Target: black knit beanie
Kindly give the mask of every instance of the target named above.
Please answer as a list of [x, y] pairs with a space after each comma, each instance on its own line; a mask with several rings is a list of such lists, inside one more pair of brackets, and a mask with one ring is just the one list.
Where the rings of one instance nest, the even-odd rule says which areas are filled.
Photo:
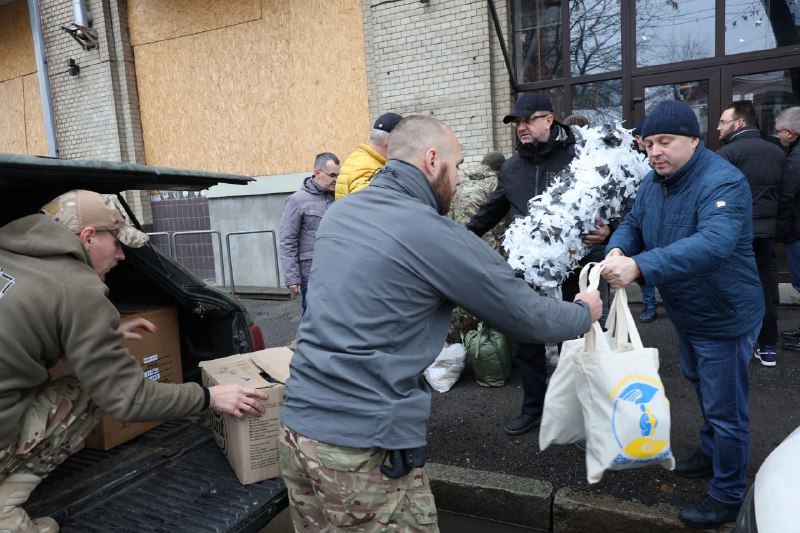
[[661, 103], [648, 115], [642, 128], [642, 137], [645, 138], [652, 135], [663, 134], [668, 134], [692, 137], [700, 137], [701, 135], [699, 124], [695, 114], [687, 104], [676, 100], [668, 100]]

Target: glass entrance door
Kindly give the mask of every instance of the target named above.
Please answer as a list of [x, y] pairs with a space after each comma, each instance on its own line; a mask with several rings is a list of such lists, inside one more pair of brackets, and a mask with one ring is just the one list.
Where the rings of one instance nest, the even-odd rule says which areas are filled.
[[716, 134], [716, 124], [719, 116], [716, 112], [719, 107], [720, 79], [719, 69], [705, 69], [700, 71], [676, 72], [654, 76], [645, 76], [634, 79], [633, 98], [634, 123], [642, 119], [660, 103], [666, 100], [677, 100], [686, 103], [694, 112], [698, 119], [702, 136], [701, 140], [712, 149], [718, 147], [718, 140]]

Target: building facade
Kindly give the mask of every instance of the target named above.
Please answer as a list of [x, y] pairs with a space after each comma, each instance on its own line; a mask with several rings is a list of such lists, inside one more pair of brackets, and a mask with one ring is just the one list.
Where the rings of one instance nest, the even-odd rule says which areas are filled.
[[[744, 98], [754, 100], [763, 134], [773, 134], [774, 118], [783, 108], [800, 104], [800, 15], [796, 0], [291, 0], [219, 0], [199, 3], [195, 0], [0, 0], [0, 151], [47, 155], [53, 151], [47, 132], [52, 128], [59, 157], [103, 159], [240, 173], [275, 182], [309, 170], [315, 154], [329, 150], [344, 158], [367, 138], [372, 120], [386, 111], [434, 116], [452, 127], [461, 142], [466, 162], [478, 161], [491, 149], [512, 154], [516, 139], [513, 129], [500, 122], [521, 92], [536, 91], [550, 96], [558, 119], [579, 112], [595, 123], [622, 119], [630, 127], [660, 101], [671, 98], [687, 102], [697, 114], [706, 144], [712, 149], [720, 146], [715, 127], [726, 102]], [[129, 199], [139, 217], [155, 231], [178, 231], [173, 205], [151, 208], [156, 202], [182, 200], [157, 192]], [[75, 34], [76, 4], [82, 4], [96, 45], [88, 47]], [[44, 46], [38, 62], [35, 43], [38, 25]], [[42, 86], [48, 89], [53, 109], [43, 106]], [[40, 65], [46, 63], [47, 82], [43, 86]]]

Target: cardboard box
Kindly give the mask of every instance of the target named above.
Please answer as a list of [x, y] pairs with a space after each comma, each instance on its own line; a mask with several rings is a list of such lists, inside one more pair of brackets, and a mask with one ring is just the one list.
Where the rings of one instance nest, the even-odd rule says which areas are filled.
[[[141, 365], [145, 378], [155, 381], [170, 383], [183, 383], [182, 373], [179, 332], [177, 310], [173, 307], [158, 307], [160, 308], [119, 309], [123, 320], [139, 316], [153, 322], [159, 330], [154, 333], [145, 333], [142, 340], [125, 340], [124, 345]], [[161, 424], [163, 422], [121, 422], [107, 414], [85, 440], [86, 448], [107, 450], [132, 439]], [[73, 372], [67, 359], [63, 358], [50, 370], [51, 380]]]
[[237, 383], [268, 391], [268, 399], [262, 402], [264, 413], [259, 417], [247, 415], [244, 420], [238, 420], [234, 416], [209, 410], [210, 423], [217, 443], [228, 459], [239, 481], [245, 485], [280, 476], [278, 444], [280, 409], [283, 403], [284, 384], [289, 374], [289, 365], [293, 352], [286, 347], [263, 350], [247, 354], [240, 354], [220, 359], [200, 362], [204, 385], [209, 387], [220, 384]]

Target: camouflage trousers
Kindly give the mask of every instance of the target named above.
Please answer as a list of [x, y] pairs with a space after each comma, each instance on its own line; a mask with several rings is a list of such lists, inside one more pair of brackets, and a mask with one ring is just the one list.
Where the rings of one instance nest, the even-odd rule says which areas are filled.
[[17, 441], [0, 449], [0, 481], [13, 473], [30, 473], [44, 478], [71, 455], [81, 449], [83, 441], [100, 420], [103, 414], [74, 376], [67, 376], [49, 382], [41, 388], [21, 420], [20, 431]]
[[305, 437], [281, 425], [280, 452], [281, 474], [288, 490], [291, 516], [296, 532], [438, 532], [438, 518], [427, 475], [422, 468], [412, 470], [409, 474], [398, 479], [390, 479], [379, 471], [386, 451], [375, 448], [350, 448], [331, 445]]

